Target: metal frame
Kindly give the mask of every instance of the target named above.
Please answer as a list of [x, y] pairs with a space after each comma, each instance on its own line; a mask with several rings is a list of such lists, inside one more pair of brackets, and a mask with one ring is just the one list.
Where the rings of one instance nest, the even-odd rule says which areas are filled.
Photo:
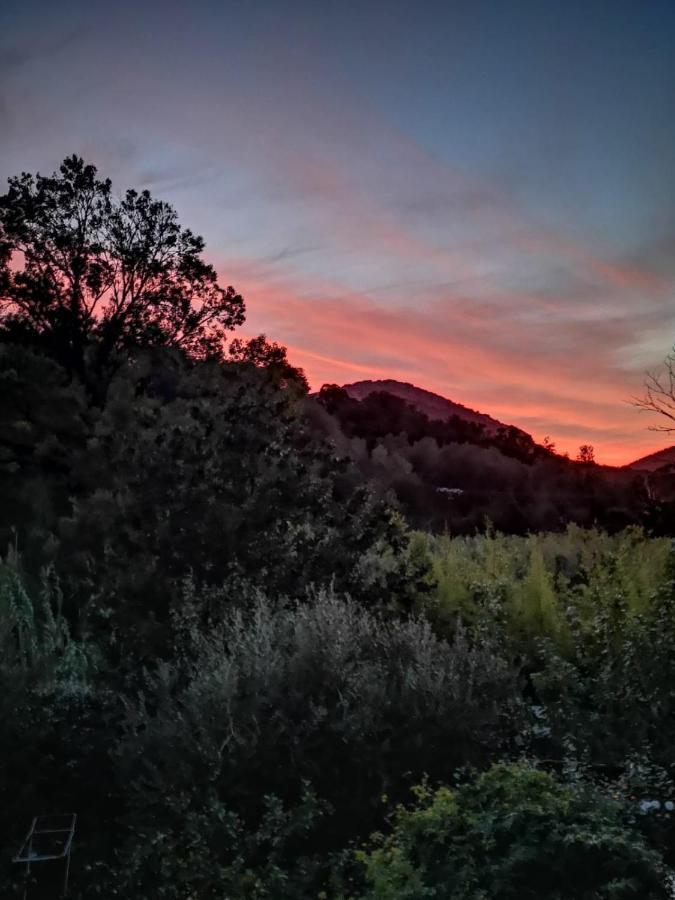
[[[63, 895], [67, 895], [71, 852], [77, 820], [77, 814], [73, 813], [59, 814], [42, 815], [34, 817], [19, 852], [14, 858], [14, 862], [25, 864], [27, 876], [30, 872], [31, 864], [45, 861], [65, 859], [65, 868], [63, 886]], [[33, 848], [33, 839], [39, 835], [63, 835], [62, 846], [58, 852], [36, 852]], [[54, 827], [60, 821], [62, 827]]]

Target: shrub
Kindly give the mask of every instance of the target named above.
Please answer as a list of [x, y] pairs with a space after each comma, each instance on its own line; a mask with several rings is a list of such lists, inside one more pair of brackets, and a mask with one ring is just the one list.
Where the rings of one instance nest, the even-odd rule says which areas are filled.
[[306, 782], [333, 808], [298, 853], [335, 851], [355, 835], [366, 835], [379, 822], [381, 793], [400, 796], [426, 772], [435, 777], [448, 777], [458, 765], [479, 761], [502, 745], [508, 736], [508, 712], [515, 710], [512, 675], [489, 646], [471, 647], [460, 632], [451, 644], [434, 636], [428, 624], [419, 620], [389, 622], [330, 592], [321, 592], [309, 602], [280, 608], [261, 596], [251, 611], [231, 611], [221, 628], [208, 635], [192, 629], [188, 616], [181, 641], [181, 663], [148, 675], [142, 696], [128, 707], [124, 738], [117, 755], [118, 779], [130, 790], [134, 821], [152, 822], [157, 832], [178, 834], [188, 813], [200, 816], [212, 801], [236, 810], [246, 823], [260, 821], [262, 796], [274, 795], [292, 808], [298, 803]]
[[459, 617], [465, 624], [481, 623], [492, 629], [496, 625], [504, 626], [502, 637], [512, 652], [531, 655], [537, 652], [537, 641], [550, 637], [558, 647], [565, 647], [570, 635], [564, 612], [574, 606], [580, 620], [593, 630], [592, 617], [598, 606], [621, 593], [631, 616], [649, 610], [654, 595], [668, 579], [669, 540], [651, 539], [639, 528], [630, 528], [616, 535], [570, 526], [563, 534], [543, 533], [522, 537], [503, 535], [488, 529], [486, 534], [469, 538], [442, 536], [426, 538], [435, 584], [426, 607], [431, 618], [441, 628], [450, 631]]
[[526, 765], [500, 764], [454, 790], [419, 788], [415, 806], [397, 808], [390, 833], [375, 839], [374, 846], [358, 854], [364, 867], [366, 887], [362, 900], [419, 900], [430, 897], [465, 900], [597, 900], [608, 898], [615, 900], [653, 900], [670, 896], [666, 886], [667, 873], [658, 854], [649, 848], [639, 834], [626, 826], [624, 808], [588, 787], [563, 785], [547, 773]]
[[[160, 353], [141, 357], [121, 368], [112, 382], [81, 461], [72, 515], [61, 519], [58, 564], [67, 585], [73, 613], [76, 606], [86, 607], [91, 628], [98, 624], [106, 635], [113, 628], [123, 659], [166, 655], [167, 623], [180, 595], [182, 581], [190, 572], [202, 586], [248, 585], [271, 594], [303, 595], [307, 587], [334, 584], [366, 603], [413, 601], [424, 580], [424, 560], [405, 555], [409, 537], [404, 523], [364, 488], [353, 489], [343, 478], [345, 465], [325, 448], [312, 442], [293, 413], [290, 396], [275, 385], [264, 371], [244, 364], [187, 363], [176, 354]], [[220, 598], [231, 605], [239, 590]]]
[[167, 795], [166, 806], [172, 817], [159, 828], [152, 817], [153, 809], [138, 817], [133, 830], [112, 861], [88, 866], [88, 884], [83, 897], [151, 897], [164, 900], [296, 900], [315, 898], [312, 886], [329, 860], [302, 854], [301, 849], [325, 810], [311, 790], [304, 788], [296, 803], [284, 805], [276, 796], [261, 797], [261, 811], [254, 821], [245, 822], [236, 812], [211, 795], [196, 809], [189, 795], [171, 792]]
[[541, 719], [545, 720], [555, 742], [572, 744], [589, 762], [609, 767], [621, 767], [630, 755], [646, 751], [654, 762], [668, 767], [672, 765], [672, 747], [675, 740], [675, 701], [672, 688], [675, 678], [675, 580], [668, 580], [654, 595], [648, 608], [643, 612], [636, 613], [618, 587], [601, 587], [593, 594], [588, 612], [570, 604], [565, 612], [570, 638], [568, 647], [560, 648], [548, 638], [541, 641], [541, 670], [532, 677], [541, 706]]

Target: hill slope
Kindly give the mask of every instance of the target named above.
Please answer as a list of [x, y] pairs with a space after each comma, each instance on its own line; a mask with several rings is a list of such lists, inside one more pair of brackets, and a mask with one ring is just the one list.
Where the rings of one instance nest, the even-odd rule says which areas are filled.
[[375, 392], [385, 392], [403, 399], [433, 420], [447, 420], [456, 415], [465, 421], [483, 425], [488, 433], [494, 433], [500, 428], [510, 427], [488, 415], [474, 410], [429, 391], [422, 389], [411, 384], [389, 379], [383, 380], [365, 380], [342, 386], [351, 397], [360, 401]]
[[671, 465], [675, 464], [675, 445], [641, 458], [627, 465], [625, 468], [636, 470], [653, 472], [666, 465]]
[[310, 399], [313, 427], [336, 447], [339, 457], [350, 457], [355, 467], [347, 477], [365, 483], [376, 496], [394, 504], [415, 528], [469, 535], [484, 527], [487, 519], [499, 530], [509, 533], [558, 530], [570, 523], [614, 530], [633, 524], [651, 525], [645, 474], [637, 470], [588, 464], [565, 458], [536, 443], [528, 433], [415, 386], [391, 380], [357, 382], [343, 386], [326, 385]]

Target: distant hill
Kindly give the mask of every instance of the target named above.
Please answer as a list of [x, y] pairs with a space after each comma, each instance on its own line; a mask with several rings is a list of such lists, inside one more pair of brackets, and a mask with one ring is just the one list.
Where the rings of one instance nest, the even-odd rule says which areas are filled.
[[394, 504], [414, 528], [470, 535], [490, 521], [496, 529], [509, 533], [558, 530], [570, 523], [613, 530], [640, 523], [657, 531], [662, 528], [664, 502], [671, 503], [671, 484], [661, 484], [663, 471], [653, 474], [630, 468], [609, 467], [570, 460], [537, 443], [526, 432], [433, 393], [395, 380], [366, 381], [343, 385], [326, 385], [309, 398], [306, 410], [311, 427], [333, 444], [341, 458], [351, 458], [354, 468], [344, 478], [366, 483], [375, 496]]
[[675, 465], [675, 446], [674, 445], [641, 458], [627, 465], [625, 468], [636, 470], [652, 472], [666, 465]]
[[385, 392], [401, 398], [425, 414], [429, 419], [446, 421], [456, 415], [465, 421], [482, 425], [488, 433], [494, 433], [500, 428], [510, 427], [488, 415], [474, 410], [429, 391], [422, 389], [411, 384], [389, 379], [383, 380], [365, 380], [342, 386], [351, 397], [360, 401], [375, 392]]

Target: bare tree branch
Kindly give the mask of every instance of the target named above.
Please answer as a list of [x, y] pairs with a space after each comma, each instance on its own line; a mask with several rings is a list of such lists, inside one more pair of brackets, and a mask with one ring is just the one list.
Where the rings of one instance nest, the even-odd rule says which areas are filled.
[[668, 420], [668, 424], [650, 426], [650, 430], [669, 433], [675, 431], [675, 345], [665, 358], [661, 372], [654, 371], [646, 373], [645, 392], [642, 397], [633, 397], [630, 402], [636, 407], [641, 410], [658, 414]]

